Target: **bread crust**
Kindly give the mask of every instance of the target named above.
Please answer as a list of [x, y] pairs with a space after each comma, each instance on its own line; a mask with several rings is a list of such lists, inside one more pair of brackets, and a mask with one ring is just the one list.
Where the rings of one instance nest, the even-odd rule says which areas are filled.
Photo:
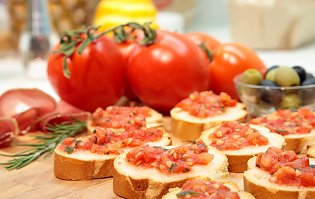
[[183, 185], [188, 179], [184, 179], [172, 182], [167, 183], [155, 182], [151, 180], [147, 179], [134, 179], [130, 176], [126, 176], [120, 173], [115, 169], [114, 168], [113, 181], [113, 190], [116, 194], [125, 198], [149, 199], [157, 199], [162, 198], [162, 196], [166, 194], [170, 188], [179, 187]]
[[[171, 128], [170, 132], [176, 137], [184, 141], [194, 141], [200, 137], [202, 131], [212, 128], [218, 125], [224, 121], [232, 121], [232, 120], [241, 122], [245, 120], [247, 113], [244, 109], [244, 104], [238, 103], [235, 107], [231, 108], [227, 108], [227, 113], [214, 117], [204, 118], [201, 119], [191, 115], [188, 113], [177, 107], [173, 108], [170, 113], [172, 119], [171, 124]], [[231, 117], [225, 117], [225, 115], [234, 115]]]
[[[114, 162], [113, 187], [113, 191], [118, 195], [125, 198], [154, 199], [159, 199], [168, 192], [169, 188], [179, 187], [183, 185], [187, 180], [195, 178], [210, 179], [215, 179], [227, 177], [228, 174], [227, 169], [227, 160], [225, 156], [221, 153], [215, 149], [211, 149], [212, 152], [216, 151], [215, 160], [220, 160], [220, 163], [215, 164], [210, 162], [209, 165], [202, 166], [198, 166], [198, 170], [202, 168], [207, 170], [203, 171], [202, 175], [196, 172], [192, 173], [188, 172], [187, 174], [175, 174], [171, 176], [166, 175], [161, 173], [154, 169], [146, 169], [132, 165], [125, 161], [126, 154], [123, 154], [116, 158]], [[135, 170], [144, 173], [148, 170], [154, 172], [154, 174], [148, 175], [145, 177], [130, 172]], [[213, 165], [213, 170], [211, 169]]]
[[310, 147], [309, 147], [307, 151], [307, 155], [310, 157], [315, 158], [315, 145], [314, 145]]
[[256, 166], [256, 157], [252, 157], [248, 162], [248, 170], [244, 172], [244, 190], [254, 195], [258, 199], [264, 199], [268, 198], [275, 199], [315, 199], [315, 187], [309, 188], [305, 187], [301, 188], [293, 186], [278, 185], [269, 181], [270, 174], [267, 172], [260, 169]]
[[297, 153], [306, 153], [308, 145], [311, 145], [312, 142], [315, 142], [315, 130], [313, 129], [310, 133], [306, 134], [294, 135], [285, 135], [286, 144], [284, 147], [285, 150], [291, 150]]
[[54, 174], [57, 178], [65, 180], [89, 180], [93, 179], [111, 177], [113, 174], [113, 164], [114, 158], [112, 158], [104, 160], [86, 160], [70, 158], [60, 154], [60, 152], [55, 152], [54, 161]]
[[[249, 125], [253, 128], [259, 131], [263, 135], [267, 137], [269, 141], [269, 144], [265, 146], [261, 146], [255, 147], [256, 146], [245, 147], [242, 149], [231, 151], [232, 150], [220, 151], [223, 153], [227, 156], [229, 164], [228, 168], [229, 172], [238, 173], [242, 173], [247, 170], [247, 163], [249, 159], [253, 157], [259, 153], [264, 152], [269, 148], [267, 147], [274, 146], [280, 148], [284, 145], [285, 141], [285, 139], [281, 135], [274, 133], [270, 133], [270, 130], [265, 127], [256, 125]], [[208, 138], [210, 134], [216, 130], [219, 126], [216, 127], [205, 131], [204, 131], [200, 137], [204, 142], [205, 144], [210, 145], [209, 140]]]
[[[74, 154], [68, 154], [65, 152], [58, 149], [59, 144], [54, 151], [54, 173], [57, 178], [65, 180], [88, 180], [100, 178], [105, 178], [113, 176], [114, 166], [113, 164], [114, 160], [118, 155], [110, 155], [94, 154], [90, 152], [86, 151], [81, 151]], [[158, 141], [154, 142], [149, 142], [148, 145], [165, 146], [171, 144], [171, 139], [168, 133], [164, 133], [162, 139]], [[133, 148], [125, 148], [124, 151], [129, 151]]]

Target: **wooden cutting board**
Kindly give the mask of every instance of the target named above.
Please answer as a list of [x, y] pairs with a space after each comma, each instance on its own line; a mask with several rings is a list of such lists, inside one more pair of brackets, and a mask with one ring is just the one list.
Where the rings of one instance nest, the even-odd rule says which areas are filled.
[[[120, 198], [113, 193], [112, 188], [112, 178], [101, 179], [86, 181], [66, 181], [55, 178], [53, 171], [53, 155], [46, 158], [40, 158], [29, 165], [19, 170], [9, 171], [2, 167], [0, 167], [0, 199], [51, 199], [55, 198], [60, 199], [116, 199]], [[25, 150], [25, 147], [20, 147], [14, 146], [0, 150], [1, 153], [11, 154]], [[239, 185], [242, 190], [242, 174], [231, 174], [230, 178]], [[29, 136], [19, 136], [15, 139], [13, 144], [29, 142], [32, 138]], [[164, 118], [164, 126], [169, 127], [170, 125], [170, 118]], [[0, 156], [0, 162], [6, 162], [9, 158]], [[175, 138], [173, 138], [173, 144], [176, 145], [180, 144], [181, 142]]]

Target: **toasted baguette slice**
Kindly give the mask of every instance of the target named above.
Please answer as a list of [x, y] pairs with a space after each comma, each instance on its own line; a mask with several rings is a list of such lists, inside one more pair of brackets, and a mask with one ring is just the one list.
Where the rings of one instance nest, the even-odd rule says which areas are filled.
[[306, 153], [307, 149], [307, 146], [311, 144], [309, 143], [315, 142], [315, 129], [313, 129], [310, 133], [304, 134], [292, 134], [286, 135], [284, 136], [286, 144], [284, 147], [285, 150], [292, 150], [297, 153]]
[[[258, 130], [261, 134], [262, 135], [268, 138], [269, 144], [264, 146], [251, 146], [245, 147], [241, 149], [235, 150], [224, 150], [220, 152], [222, 152], [227, 156], [229, 164], [229, 172], [240, 173], [241, 173], [247, 170], [247, 164], [248, 160], [259, 153], [267, 151], [267, 150], [270, 146], [274, 146], [280, 148], [284, 145], [285, 141], [283, 137], [283, 136], [280, 135], [275, 133], [270, 133], [270, 130], [262, 126], [254, 125], [250, 125], [251, 128]], [[210, 142], [209, 135], [215, 131], [219, 126], [208, 130], [204, 131], [200, 137], [204, 142], [206, 144], [211, 147]]]
[[244, 105], [240, 103], [236, 103], [238, 104], [234, 107], [230, 107], [226, 108], [226, 112], [220, 115], [204, 118], [199, 118], [192, 115], [178, 107], [173, 108], [170, 113], [172, 119], [170, 132], [175, 136], [184, 141], [193, 141], [200, 137], [202, 131], [213, 127], [219, 124], [224, 121], [244, 121], [247, 113], [244, 109]]
[[[149, 116], [145, 118], [146, 123], [146, 127], [150, 128], [153, 127], [162, 127], [163, 125], [162, 123], [163, 119], [163, 115], [151, 108], [147, 107], [145, 108], [149, 109]], [[88, 120], [87, 126], [88, 130], [90, 133], [93, 132], [96, 126], [93, 125], [91, 119], [89, 122]], [[111, 128], [114, 130], [122, 130], [121, 128], [115, 129]], [[108, 106], [107, 108], [109, 108]]]
[[[89, 151], [76, 151], [70, 154], [67, 153], [58, 149], [59, 147], [57, 146], [54, 152], [55, 156], [54, 157], [54, 173], [57, 178], [65, 180], [89, 180], [98, 178], [102, 178], [111, 177], [113, 174], [113, 165], [114, 159], [119, 155], [106, 155], [93, 153]], [[149, 145], [156, 146], [166, 146], [171, 143], [171, 139], [168, 133], [164, 133], [162, 138], [159, 141], [146, 143]], [[124, 148], [123, 151], [128, 152], [134, 148]]]
[[[270, 175], [269, 173], [257, 167], [256, 166], [256, 157], [252, 157], [248, 162], [248, 170], [244, 172], [244, 189], [255, 196], [258, 199], [264, 199], [268, 198], [275, 199], [311, 199], [315, 198], [315, 187], [300, 187], [281, 185], [274, 183], [269, 181]], [[310, 161], [314, 162], [314, 159], [310, 159]]]
[[[213, 160], [207, 165], [199, 166], [193, 166], [192, 170], [186, 173], [176, 174], [171, 174], [167, 175], [160, 172], [156, 169], [152, 168], [145, 168], [133, 165], [127, 162], [125, 158], [126, 157], [126, 153], [119, 156], [115, 159], [114, 164], [113, 187], [114, 193], [120, 196], [125, 198], [150, 199], [159, 199], [168, 192], [169, 188], [180, 187], [186, 181], [190, 179], [196, 178], [207, 179], [217, 179], [227, 177], [228, 173], [227, 168], [228, 165], [226, 156], [214, 148], [209, 149], [209, 153], [213, 154], [214, 156]], [[165, 148], [171, 148], [170, 146]]]
[[[249, 193], [248, 192], [240, 191], [237, 186], [236, 184], [229, 182], [222, 183], [229, 188], [230, 188], [230, 190], [234, 192], [238, 192], [240, 199], [255, 199], [255, 197]], [[181, 191], [181, 188], [176, 187], [169, 190], [169, 193], [162, 197], [164, 198], [161, 199], [177, 199], [177, 195], [175, 195]]]
[[[287, 109], [281, 109], [263, 116], [252, 119], [249, 123], [265, 126], [275, 132], [285, 137], [286, 144], [284, 147], [285, 150], [291, 150], [297, 153], [306, 153], [307, 148], [310, 143], [315, 141], [315, 128], [311, 129], [310, 133], [301, 133], [289, 132], [290, 133], [286, 132], [297, 127], [302, 127], [306, 125], [312, 126], [313, 119], [315, 115], [315, 112], [311, 109], [306, 107], [302, 107], [296, 111], [292, 111]], [[282, 118], [280, 122], [285, 122], [282, 124], [278, 125], [278, 122], [273, 122], [280, 119], [278, 118]], [[265, 120], [274, 121], [268, 124]], [[281, 126], [283, 125], [287, 127], [283, 129]], [[280, 131], [284, 129], [284, 133]]]

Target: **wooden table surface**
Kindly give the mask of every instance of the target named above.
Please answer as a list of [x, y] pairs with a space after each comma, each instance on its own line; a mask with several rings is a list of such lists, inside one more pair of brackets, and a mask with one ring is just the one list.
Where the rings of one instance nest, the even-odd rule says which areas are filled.
[[[8, 171], [4, 168], [0, 166], [0, 199], [51, 199], [55, 198], [60, 199], [116, 199], [120, 198], [113, 193], [112, 188], [112, 178], [100, 179], [85, 181], [66, 181], [57, 179], [53, 173], [53, 155], [47, 158], [40, 158], [29, 165], [21, 169], [12, 171]], [[0, 149], [0, 153], [12, 154], [21, 151], [26, 148], [14, 146], [2, 149]], [[231, 174], [230, 178], [239, 185], [242, 190], [242, 174]], [[17, 136], [13, 144], [27, 142], [31, 139], [30, 136]], [[0, 162], [5, 162], [10, 158], [0, 156]], [[167, 118], [164, 122], [164, 126], [169, 127], [169, 119]], [[181, 142], [173, 138], [173, 144], [177, 145]]]

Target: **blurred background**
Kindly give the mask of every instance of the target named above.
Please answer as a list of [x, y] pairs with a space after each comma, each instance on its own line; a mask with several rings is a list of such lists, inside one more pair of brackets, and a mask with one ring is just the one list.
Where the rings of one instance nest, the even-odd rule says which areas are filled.
[[[8, 79], [19, 74], [24, 74], [24, 69], [34, 54], [39, 53], [45, 62], [45, 52], [58, 42], [58, 38], [67, 30], [85, 27], [92, 25], [103, 25], [104, 29], [126, 21], [126, 15], [132, 13], [128, 19], [142, 21], [152, 20], [158, 28], [183, 32], [191, 32], [195, 31], [208, 33], [222, 42], [229, 42], [234, 41], [243, 43], [255, 49], [268, 66], [276, 64], [285, 65], [302, 65], [315, 71], [315, 46], [314, 42], [315, 36], [315, 1], [309, 0], [152, 0], [122, 0], [117, 6], [109, 3], [115, 0], [0, 0], [0, 80]], [[48, 38], [32, 38], [34, 34], [43, 35]], [[132, 6], [137, 2], [143, 3], [144, 7]], [[43, 63], [36, 62], [36, 66], [40, 65], [44, 74]], [[38, 74], [38, 67], [35, 70]]]
[[[229, 24], [227, 0], [154, 0], [155, 6], [158, 11], [156, 18], [160, 28], [173, 30], [181, 32], [202, 31], [206, 31], [210, 28]], [[101, 11], [100, 7], [104, 5], [99, 0], [48, 0], [49, 20], [54, 31], [60, 35], [63, 34], [65, 30], [75, 29], [93, 25], [93, 19], [97, 13], [100, 18], [102, 14], [106, 15], [106, 9]], [[17, 48], [20, 34], [27, 28], [28, 6], [31, 1], [29, 0], [0, 0], [0, 28], [2, 45], [0, 47], [2, 53], [8, 52]]]

